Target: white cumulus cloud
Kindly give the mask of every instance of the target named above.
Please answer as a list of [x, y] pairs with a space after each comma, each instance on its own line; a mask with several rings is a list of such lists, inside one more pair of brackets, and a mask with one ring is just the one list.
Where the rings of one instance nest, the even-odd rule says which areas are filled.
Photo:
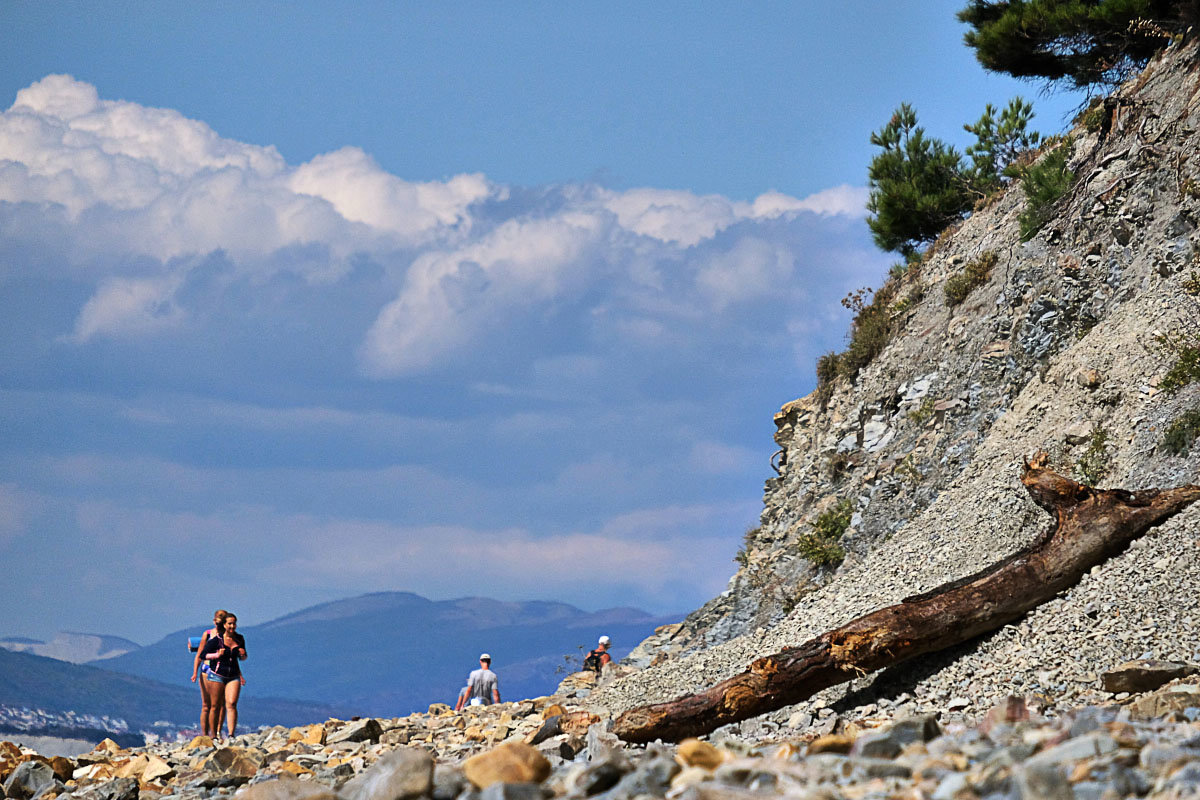
[[[678, 190], [643, 188], [615, 191], [584, 183], [517, 191], [474, 173], [418, 183], [388, 173], [367, 153], [350, 146], [289, 166], [275, 149], [226, 139], [204, 123], [171, 110], [102, 98], [95, 87], [66, 75], [51, 75], [20, 91], [13, 105], [0, 115], [0, 203], [39, 210], [49, 239], [67, 233], [73, 278], [92, 288], [61, 340], [84, 344], [99, 337], [167, 336], [186, 320], [221, 319], [228, 292], [251, 293], [247, 314], [321, 315], [324, 289], [346, 281], [360, 255], [380, 266], [360, 298], [372, 304], [369, 322], [358, 322], [357, 368], [377, 377], [409, 375], [447, 366], [505, 338], [517, 343], [539, 326], [568, 324], [575, 338], [661, 347], [718, 334], [756, 304], [760, 315], [807, 294], [813, 281], [839, 282], [843, 276], [813, 275], [819, 266], [805, 256], [806, 236], [862, 215], [866, 190], [842, 185], [799, 199], [771, 190], [748, 202]], [[283, 274], [313, 286], [310, 293], [278, 298]], [[214, 252], [224, 259], [219, 276], [197, 272]], [[249, 318], [245, 325], [278, 326], [281, 320]]]

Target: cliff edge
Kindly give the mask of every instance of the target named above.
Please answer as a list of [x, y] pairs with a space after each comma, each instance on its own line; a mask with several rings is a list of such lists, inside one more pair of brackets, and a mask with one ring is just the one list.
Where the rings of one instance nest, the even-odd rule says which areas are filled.
[[[1029, 204], [1018, 183], [937, 240], [921, 263], [891, 287], [892, 339], [852, 382], [841, 379], [787, 405], [776, 415], [779, 475], [767, 481], [760, 527], [750, 535], [727, 591], [638, 648], [632, 664], [644, 668], [595, 693], [588, 701], [615, 711], [702, 688], [740, 671], [755, 657], [794, 645], [862, 614], [980, 569], [1029, 543], [1051, 520], [1028, 499], [1018, 480], [1022, 459], [1044, 448], [1063, 471], [1084, 471], [1098, 486], [1134, 489], [1196, 482], [1200, 471], [1200, 446], [1178, 455], [1163, 447], [1164, 430], [1200, 402], [1200, 383], [1170, 393], [1159, 386], [1173, 362], [1161, 334], [1199, 335], [1200, 205], [1200, 74], [1196, 41], [1173, 43], [1136, 78], [1097, 104], [1061, 142], [1074, 181], [1035, 235], [1023, 242], [1019, 217]], [[1097, 568], [1081, 583], [1017, 623], [967, 645], [826, 692], [774, 718], [800, 720], [832, 703], [847, 708], [901, 697], [920, 711], [954, 699], [959, 708], [980, 712], [1005, 694], [1035, 691], [1066, 700], [1096, 688], [1098, 671], [1132, 658], [1200, 658], [1200, 509], [1191, 508]], [[846, 555], [838, 566], [816, 566], [802, 554], [821, 513], [837, 509], [850, 517], [840, 541]], [[947, 282], [962, 283], [968, 270], [978, 283], [955, 305], [947, 300]]]

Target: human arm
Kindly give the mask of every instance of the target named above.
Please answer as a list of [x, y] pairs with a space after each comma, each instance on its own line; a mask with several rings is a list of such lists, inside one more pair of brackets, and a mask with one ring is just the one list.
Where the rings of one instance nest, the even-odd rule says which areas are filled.
[[199, 655], [204, 661], [212, 662], [220, 658], [225, 654], [226, 650], [223, 637], [214, 635], [208, 638], [199, 651]]
[[460, 691], [458, 695], [454, 710], [457, 712], [462, 710], [470, 687], [463, 687]]

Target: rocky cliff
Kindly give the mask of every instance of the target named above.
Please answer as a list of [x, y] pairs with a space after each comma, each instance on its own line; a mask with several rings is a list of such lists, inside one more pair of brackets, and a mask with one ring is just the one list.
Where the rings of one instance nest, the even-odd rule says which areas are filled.
[[[1133, 80], [1102, 102], [1064, 139], [1074, 180], [1036, 236], [1022, 242], [1019, 220], [1028, 203], [1018, 183], [938, 240], [922, 262], [900, 280], [890, 300], [893, 338], [852, 383], [843, 379], [784, 406], [776, 417], [779, 476], [767, 481], [760, 527], [748, 537], [741, 566], [724, 593], [637, 650], [637, 665], [657, 664], [598, 693], [593, 702], [617, 709], [697, 689], [742, 670], [755, 656], [800, 642], [863, 613], [985, 567], [1031, 541], [1051, 520], [1025, 496], [1018, 479], [1023, 458], [1046, 449], [1064, 472], [1084, 470], [1101, 486], [1139, 488], [1196, 482], [1200, 473], [1200, 446], [1181, 456], [1162, 448], [1164, 429], [1200, 402], [1200, 384], [1169, 393], [1158, 386], [1175, 358], [1157, 339], [1174, 331], [1200, 335], [1198, 288], [1200, 197], [1200, 78], [1196, 42], [1176, 42]], [[1094, 686], [1098, 669], [1138, 656], [1191, 657], [1200, 647], [1200, 547], [1200, 508], [1192, 508], [1095, 570], [1078, 586], [1016, 624], [949, 654], [923, 659], [882, 679], [921, 706], [957, 697], [966, 709], [1031, 687], [1060, 696]], [[834, 508], [851, 517], [840, 542], [847, 554], [839, 566], [816, 566], [801, 554], [815, 521]], [[982, 279], [961, 302], [950, 304], [945, 290], [969, 269]], [[804, 712], [831, 702], [853, 703], [844, 690], [829, 690]]]

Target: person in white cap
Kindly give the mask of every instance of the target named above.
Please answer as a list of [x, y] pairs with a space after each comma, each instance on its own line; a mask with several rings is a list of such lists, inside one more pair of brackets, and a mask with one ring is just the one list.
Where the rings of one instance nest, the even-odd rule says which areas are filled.
[[490, 670], [491, 656], [487, 653], [482, 653], [479, 658], [480, 668], [471, 672], [468, 677], [466, 686], [460, 691], [454, 711], [460, 711], [465, 704], [478, 705], [497, 704], [501, 702], [498, 687], [498, 676]]
[[605, 635], [599, 636], [598, 647], [588, 653], [584, 660], [583, 665], [585, 669], [591, 670], [600, 673], [603, 669], [605, 665], [611, 663], [612, 659], [611, 655], [607, 652], [611, 644], [610, 636]]

